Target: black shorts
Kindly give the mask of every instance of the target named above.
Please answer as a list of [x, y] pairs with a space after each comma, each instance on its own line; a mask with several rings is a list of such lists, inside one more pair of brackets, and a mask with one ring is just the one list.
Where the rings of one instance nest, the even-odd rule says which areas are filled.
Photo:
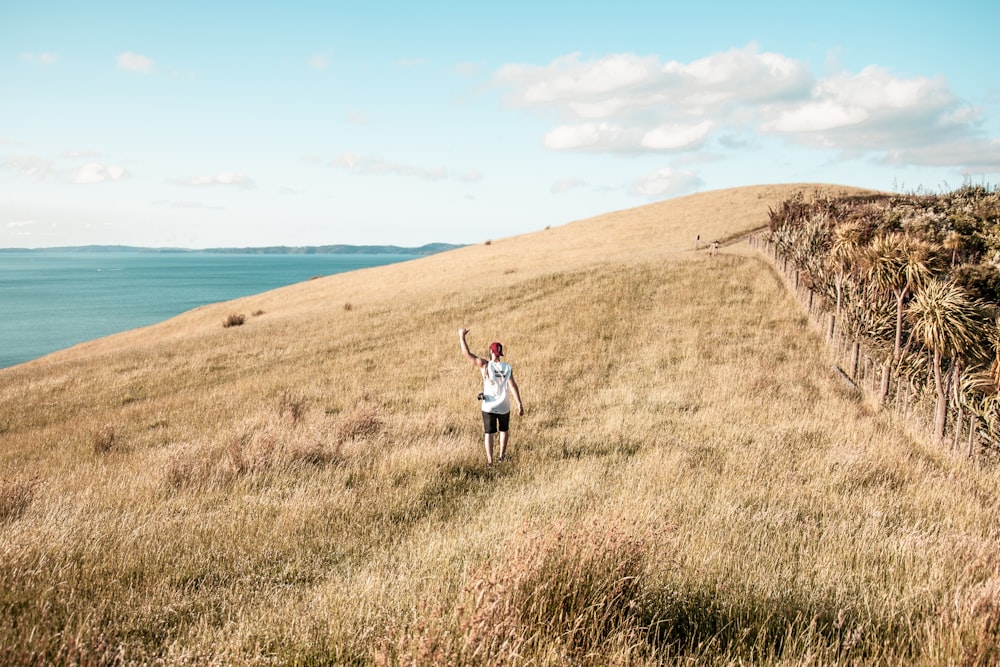
[[507, 432], [509, 429], [509, 423], [510, 413], [502, 414], [498, 414], [486, 412], [482, 412], [485, 433], [490, 434], [495, 433], [499, 430], [501, 432]]

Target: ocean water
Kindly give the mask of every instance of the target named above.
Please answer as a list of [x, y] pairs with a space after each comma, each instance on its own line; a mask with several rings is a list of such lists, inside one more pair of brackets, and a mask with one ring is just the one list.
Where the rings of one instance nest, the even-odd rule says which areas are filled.
[[198, 306], [254, 294], [321, 276], [413, 259], [414, 255], [388, 254], [245, 254], [36, 251], [32, 252], [0, 252], [0, 368], [12, 366], [85, 341], [162, 321]]

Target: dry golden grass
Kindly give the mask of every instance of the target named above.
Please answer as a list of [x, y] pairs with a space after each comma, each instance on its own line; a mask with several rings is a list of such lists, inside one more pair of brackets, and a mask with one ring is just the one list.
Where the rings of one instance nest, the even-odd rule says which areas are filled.
[[[990, 664], [1000, 656], [997, 471], [972, 468], [909, 436], [838, 383], [818, 334], [766, 262], [738, 244], [714, 258], [692, 252], [693, 241], [732, 238], [765, 224], [767, 211], [799, 186], [767, 186], [696, 195], [400, 264], [319, 279], [238, 301], [200, 308], [161, 325], [102, 339], [0, 373], [0, 662], [6, 664], [674, 664]], [[459, 354], [456, 329], [463, 324], [480, 352], [491, 339], [503, 340], [526, 401], [527, 416], [512, 421], [512, 462], [487, 470], [483, 460], [475, 373]], [[230, 313], [256, 313], [240, 326], [222, 327]]]

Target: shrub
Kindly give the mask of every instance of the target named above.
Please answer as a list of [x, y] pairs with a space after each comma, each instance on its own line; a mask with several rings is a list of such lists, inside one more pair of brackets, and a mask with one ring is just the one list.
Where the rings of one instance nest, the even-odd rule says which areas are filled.
[[502, 551], [509, 554], [466, 587], [454, 611], [441, 595], [440, 609], [424, 603], [417, 611], [415, 624], [401, 629], [378, 649], [378, 661], [385, 664], [516, 664], [529, 661], [532, 656], [559, 655], [563, 664], [607, 664], [623, 658], [639, 659], [652, 653], [655, 634], [649, 621], [654, 591], [647, 577], [653, 557], [662, 547], [662, 537], [618, 519], [570, 529], [562, 528], [521, 535], [514, 545]]
[[351, 302], [345, 302], [343, 306], [344, 311], [350, 311], [354, 308]]
[[185, 445], [172, 454], [163, 469], [163, 485], [166, 490], [175, 491], [203, 487], [210, 481], [216, 457], [212, 456], [203, 449], [190, 445]]
[[299, 423], [305, 415], [308, 401], [305, 397], [294, 393], [290, 390], [286, 389], [280, 394], [278, 410], [281, 416], [287, 415], [290, 417], [293, 424]]
[[[334, 442], [325, 423], [301, 425], [279, 420], [270, 415], [261, 419], [252, 419], [223, 433], [212, 442], [180, 445], [169, 457], [164, 466], [161, 489], [169, 493], [188, 490], [199, 491], [228, 488], [241, 480], [251, 479], [265, 483], [280, 475], [294, 472], [306, 466], [317, 467], [342, 462], [343, 453], [339, 443]], [[291, 399], [291, 404], [304, 406], [304, 400]]]
[[0, 523], [14, 520], [21, 516], [33, 500], [35, 489], [35, 481], [26, 481], [14, 480], [0, 484]]
[[350, 440], [369, 438], [378, 434], [383, 429], [383, 423], [377, 412], [373, 407], [363, 404], [358, 406], [355, 410], [341, 419], [336, 428], [336, 440], [341, 443]]
[[233, 313], [228, 316], [223, 322], [223, 327], [226, 328], [243, 325], [245, 322], [245, 314], [237, 314]]
[[967, 264], [956, 267], [953, 272], [955, 281], [976, 298], [993, 303], [1000, 303], [1000, 270], [990, 264]]
[[117, 440], [116, 432], [112, 426], [105, 426], [105, 427], [93, 433], [91, 440], [94, 453], [98, 455], [106, 454], [112, 450]]

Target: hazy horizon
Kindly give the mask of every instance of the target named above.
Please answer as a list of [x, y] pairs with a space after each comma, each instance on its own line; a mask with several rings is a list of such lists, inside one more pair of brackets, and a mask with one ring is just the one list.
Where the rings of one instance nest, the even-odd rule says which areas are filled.
[[204, 253], [223, 252], [256, 251], [258, 253], [269, 251], [292, 254], [296, 251], [332, 249], [348, 249], [346, 250], [328, 250], [320, 254], [336, 254], [341, 251], [349, 254], [369, 249], [376, 254], [391, 251], [408, 251], [410, 252], [427, 250], [435, 252], [445, 249], [461, 247], [461, 244], [438, 243], [433, 242], [415, 246], [402, 246], [394, 244], [332, 244], [292, 246], [286, 245], [250, 246], [219, 246], [200, 248], [173, 246], [141, 246], [121, 244], [96, 244], [25, 247], [0, 247], [0, 253], [9, 252], [43, 252], [50, 251], [109, 252], [117, 250], [127, 251]]

